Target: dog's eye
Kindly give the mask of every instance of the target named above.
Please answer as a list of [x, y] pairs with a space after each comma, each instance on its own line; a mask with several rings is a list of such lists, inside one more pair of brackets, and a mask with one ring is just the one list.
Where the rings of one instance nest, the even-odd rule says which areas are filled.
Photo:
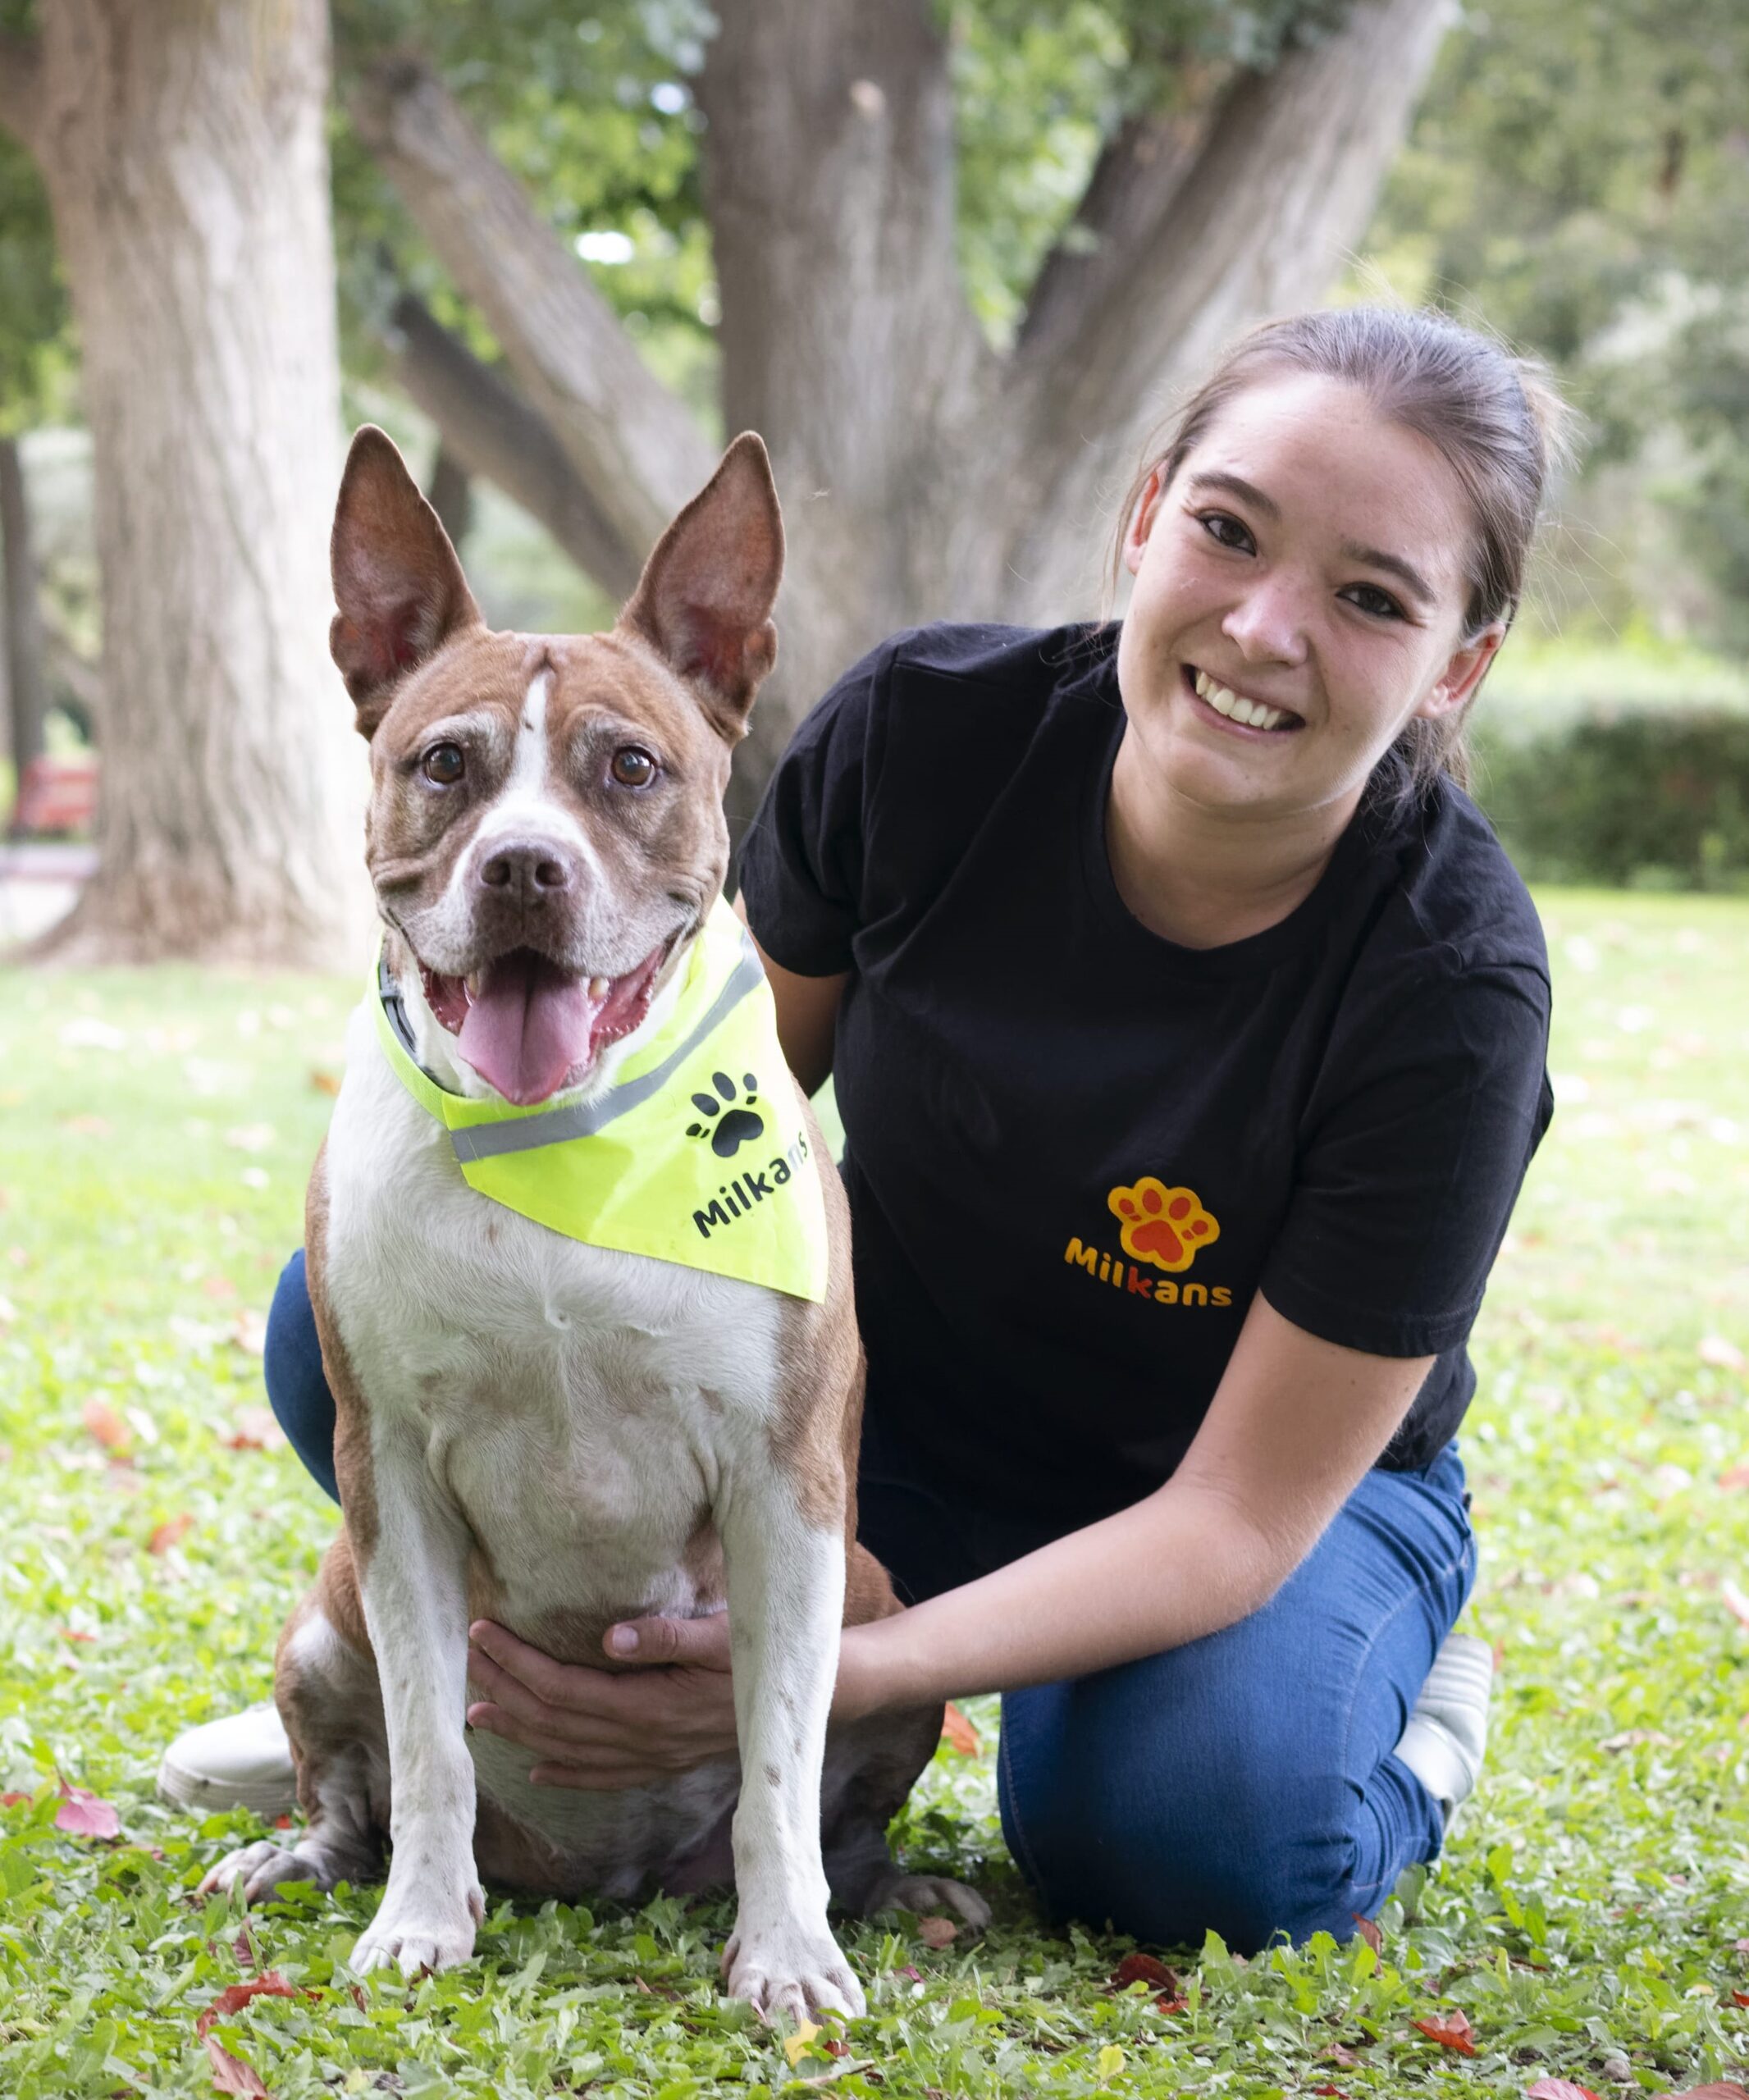
[[629, 788], [645, 788], [653, 781], [658, 770], [657, 762], [647, 751], [637, 746], [625, 746], [615, 751], [610, 765], [611, 776], [617, 783]]
[[422, 762], [422, 770], [427, 779], [441, 787], [452, 784], [462, 778], [465, 769], [464, 754], [459, 746], [452, 742], [441, 742], [426, 753]]

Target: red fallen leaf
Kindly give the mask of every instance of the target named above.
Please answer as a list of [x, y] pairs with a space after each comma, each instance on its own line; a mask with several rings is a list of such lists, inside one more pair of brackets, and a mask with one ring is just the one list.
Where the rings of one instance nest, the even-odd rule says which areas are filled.
[[274, 1827], [279, 1829], [286, 1829], [291, 1828], [293, 1824], [293, 1818], [290, 1813], [284, 1813], [275, 1819]]
[[1113, 1971], [1109, 1982], [1117, 1988], [1125, 1988], [1139, 1981], [1171, 1994], [1176, 1994], [1180, 1985], [1175, 1970], [1153, 1956], [1138, 1951], [1125, 1956]]
[[295, 1997], [299, 1992], [276, 1970], [271, 1970], [222, 1989], [196, 2020], [196, 2034], [203, 2038], [220, 2019], [229, 2019], [258, 1996]]
[[1367, 1918], [1357, 1912], [1352, 1914], [1358, 1935], [1363, 1939], [1376, 1954], [1382, 1954], [1383, 1938], [1381, 1930], [1376, 1920]]
[[918, 1936], [928, 1947], [938, 1951], [952, 1944], [958, 1937], [958, 1926], [951, 1920], [942, 1917], [925, 1917], [918, 1921]]
[[116, 1409], [107, 1401], [94, 1397], [86, 1401], [82, 1410], [82, 1421], [88, 1431], [108, 1450], [118, 1453], [126, 1450], [133, 1440], [130, 1429]]
[[64, 1626], [59, 1631], [62, 1637], [70, 1642], [80, 1643], [93, 1643], [98, 1638], [94, 1633]]
[[112, 1806], [84, 1788], [62, 1787], [64, 1800], [55, 1818], [55, 1828], [65, 1832], [107, 1839], [120, 1836], [119, 1816]]
[[368, 2000], [362, 1986], [355, 1982], [348, 1986], [349, 1992], [357, 2009], [361, 2012], [367, 2012], [368, 2009]]
[[1181, 1995], [1162, 1995], [1155, 1999], [1155, 2009], [1162, 2015], [1176, 2015], [1188, 2010], [1188, 1999]]
[[1441, 2046], [1466, 2055], [1475, 2055], [1471, 2023], [1461, 2009], [1416, 2020], [1412, 2024], [1418, 2030]]
[[849, 2053], [849, 2043], [838, 2037], [824, 2040], [820, 2045], [829, 2057], [835, 2058], [843, 2057]]
[[1347, 2097], [1343, 2089], [1330, 2084], [1322, 2084], [1308, 2089], [1309, 2093], [1315, 2096], [1327, 2096], [1328, 2100], [1347, 2100]]
[[10, 1807], [30, 1801], [34, 1797], [27, 1792], [12, 1791], [0, 1792], [0, 1807]]
[[191, 1513], [183, 1512], [155, 1526], [148, 1540], [148, 1551], [153, 1555], [162, 1555], [180, 1542], [192, 1527], [194, 1521]]
[[227, 2052], [216, 2038], [208, 2034], [204, 2040], [216, 2091], [222, 2094], [241, 2097], [241, 2100], [272, 2100], [265, 2086], [251, 2066]]
[[895, 1970], [893, 1973], [914, 1983], [921, 1984], [925, 1980], [921, 1973], [914, 1966], [907, 1965]]
[[1733, 1466], [1721, 1475], [1719, 1484], [1720, 1487], [1728, 1490], [1739, 1490], [1749, 1488], [1749, 1462]]
[[240, 1930], [232, 1944], [233, 1955], [240, 1964], [248, 1965], [258, 1972], [260, 1968], [259, 1958], [251, 1938], [246, 1924]]
[[1527, 2089], [1526, 2100], [1600, 2100], [1600, 2097], [1591, 2089], [1564, 2079], [1545, 2078], [1537, 2080]]
[[1749, 1993], [1733, 1990], [1731, 1994], [1732, 2001], [1734, 2005], [1742, 2007], [1749, 2007]]
[[948, 1702], [945, 1710], [942, 1736], [955, 1750], [964, 1755], [975, 1755], [980, 1753], [980, 1742], [975, 1729], [955, 1704]]

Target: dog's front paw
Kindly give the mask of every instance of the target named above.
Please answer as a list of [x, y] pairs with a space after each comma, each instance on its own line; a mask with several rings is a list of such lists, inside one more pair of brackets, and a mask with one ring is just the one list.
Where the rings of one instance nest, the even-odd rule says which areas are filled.
[[766, 2023], [782, 2012], [799, 2021], [815, 2011], [832, 2010], [858, 2017], [866, 2011], [863, 1991], [822, 1916], [814, 1924], [788, 1917], [762, 1928], [738, 1922], [724, 1952], [723, 1965], [729, 1995], [747, 2000]]
[[436, 1890], [416, 1886], [403, 1891], [389, 1888], [372, 1922], [354, 1947], [349, 1965], [358, 1974], [393, 1965], [409, 1979], [422, 1970], [441, 1970], [466, 1962], [473, 1954], [476, 1929], [485, 1911], [483, 1892], [475, 1883], [456, 1901]]
[[957, 1881], [943, 1876], [903, 1874], [895, 1870], [890, 1879], [876, 1885], [864, 1913], [866, 1916], [897, 1907], [922, 1915], [945, 1907], [952, 1910], [965, 1924], [980, 1931], [989, 1925], [991, 1915], [988, 1904], [977, 1892]]
[[245, 1902], [253, 1903], [269, 1898], [281, 1883], [320, 1879], [317, 1860], [284, 1847], [272, 1839], [263, 1839], [232, 1852], [210, 1870], [198, 1885], [197, 1894], [228, 1893], [240, 1886]]

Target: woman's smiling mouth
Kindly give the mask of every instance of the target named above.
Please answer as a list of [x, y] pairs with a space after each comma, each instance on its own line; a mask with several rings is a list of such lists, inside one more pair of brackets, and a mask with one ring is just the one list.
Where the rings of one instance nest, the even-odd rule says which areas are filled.
[[1223, 728], [1254, 737], [1286, 733], [1304, 728], [1303, 719], [1290, 711], [1238, 694], [1189, 663], [1181, 666], [1184, 681], [1200, 710], [1217, 718]]

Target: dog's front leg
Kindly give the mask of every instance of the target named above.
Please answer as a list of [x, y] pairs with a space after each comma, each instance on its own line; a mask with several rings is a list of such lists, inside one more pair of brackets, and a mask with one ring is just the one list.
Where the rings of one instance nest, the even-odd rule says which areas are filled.
[[821, 1861], [820, 1787], [827, 1718], [836, 1677], [845, 1579], [843, 1522], [812, 1522], [804, 1511], [797, 1482], [764, 1452], [733, 1468], [716, 1519], [726, 1559], [738, 1734], [742, 1776], [733, 1834], [738, 1907], [737, 1924], [724, 1958], [729, 1990], [767, 2016], [783, 2009], [800, 2020], [811, 2009], [830, 2007], [861, 2015], [864, 1994], [826, 1923], [828, 1888]]
[[474, 1865], [475, 1778], [465, 1739], [467, 1625], [465, 1583], [468, 1534], [433, 1480], [422, 1440], [395, 1435], [372, 1441], [377, 1524], [370, 1552], [360, 1556], [360, 1592], [380, 1679], [389, 1751], [392, 1852], [387, 1883], [377, 1914], [354, 1949], [351, 1965], [358, 1970], [397, 1963], [405, 1975], [452, 1966], [469, 1958], [484, 1903]]

